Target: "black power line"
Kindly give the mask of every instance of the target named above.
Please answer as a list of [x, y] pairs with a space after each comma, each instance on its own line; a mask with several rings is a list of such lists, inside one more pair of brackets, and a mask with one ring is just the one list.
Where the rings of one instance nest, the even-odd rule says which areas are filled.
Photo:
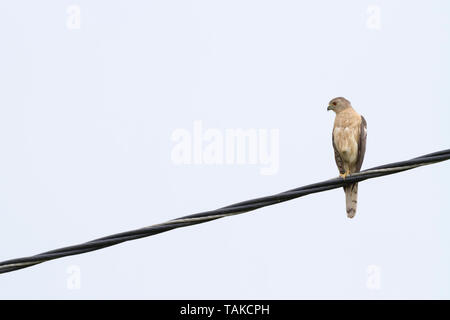
[[32, 256], [8, 260], [0, 263], [0, 273], [5, 273], [32, 266], [47, 261], [72, 255], [80, 254], [104, 248], [124, 242], [154, 235], [174, 229], [193, 225], [206, 222], [225, 217], [244, 213], [267, 206], [287, 201], [310, 194], [338, 188], [350, 183], [363, 181], [369, 179], [392, 174], [412, 169], [420, 166], [432, 164], [450, 159], [450, 149], [429, 154], [409, 160], [384, 165], [365, 170], [348, 176], [345, 180], [341, 178], [336, 178], [313, 184], [301, 187], [277, 194], [245, 201], [214, 210], [203, 212], [182, 217], [162, 223], [139, 229], [124, 232], [108, 236], [80, 244], [53, 250]]

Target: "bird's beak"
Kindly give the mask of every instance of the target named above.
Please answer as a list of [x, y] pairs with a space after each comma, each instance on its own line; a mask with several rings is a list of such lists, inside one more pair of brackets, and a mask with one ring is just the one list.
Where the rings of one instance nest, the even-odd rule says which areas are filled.
[[333, 108], [330, 104], [327, 108], [327, 111], [333, 110]]

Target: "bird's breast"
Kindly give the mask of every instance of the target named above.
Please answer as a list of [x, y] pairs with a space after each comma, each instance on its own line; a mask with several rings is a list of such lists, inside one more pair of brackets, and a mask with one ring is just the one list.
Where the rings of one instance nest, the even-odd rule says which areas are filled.
[[333, 132], [334, 142], [337, 150], [340, 154], [344, 162], [351, 163], [355, 163], [357, 158], [358, 148], [358, 144], [356, 136], [356, 129], [350, 126], [346, 127], [342, 127], [336, 126]]

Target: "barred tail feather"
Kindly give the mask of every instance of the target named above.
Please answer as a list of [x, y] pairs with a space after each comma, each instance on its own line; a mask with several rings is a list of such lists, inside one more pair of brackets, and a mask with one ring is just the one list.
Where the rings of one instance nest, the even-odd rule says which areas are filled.
[[346, 206], [347, 216], [348, 218], [352, 218], [355, 216], [357, 207], [358, 184], [359, 183], [354, 183], [345, 187], [344, 188], [346, 199]]

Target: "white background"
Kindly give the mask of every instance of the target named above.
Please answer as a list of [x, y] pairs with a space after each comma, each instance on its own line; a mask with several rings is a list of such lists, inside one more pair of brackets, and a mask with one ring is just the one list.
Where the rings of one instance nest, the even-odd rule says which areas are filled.
[[[448, 1], [226, 1], [1, 1], [0, 12], [0, 260], [26, 256], [258, 197], [338, 176], [330, 138], [335, 114], [325, 112], [329, 99], [344, 95], [368, 122], [367, 150], [363, 169], [449, 148], [450, 92], [450, 6]], [[319, 193], [242, 215], [165, 233], [82, 255], [56, 260], [0, 276], [0, 298], [86, 298], [201, 299], [400, 298], [450, 298], [450, 199], [450, 165], [446, 162], [360, 183], [357, 216], [352, 220], [346, 218], [344, 192], [340, 189]], [[197, 119], [208, 129], [248, 128], [279, 129], [279, 172], [268, 177], [260, 174], [258, 165], [176, 165], [171, 161], [172, 133], [178, 128], [191, 129]], [[75, 5], [80, 9], [79, 29], [71, 27], [68, 6]], [[373, 5], [380, 10], [374, 24]], [[377, 270], [375, 287], [370, 269]]]

